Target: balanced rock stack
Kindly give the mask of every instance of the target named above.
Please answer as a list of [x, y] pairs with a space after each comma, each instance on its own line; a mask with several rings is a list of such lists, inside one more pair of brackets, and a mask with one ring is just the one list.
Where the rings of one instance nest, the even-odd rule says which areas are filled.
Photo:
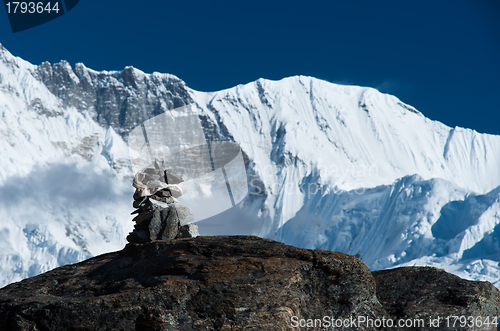
[[163, 170], [156, 161], [153, 165], [136, 174], [134, 178], [133, 185], [136, 189], [134, 196], [133, 208], [138, 208], [131, 214], [139, 214], [132, 220], [135, 222], [134, 231], [127, 236], [127, 240], [132, 243], [141, 243], [159, 240], [169, 240], [177, 238], [185, 238], [198, 236], [198, 227], [191, 221], [195, 220], [190, 212], [189, 208], [180, 203], [177, 198], [182, 196], [182, 191], [179, 185], [183, 180], [172, 170]]

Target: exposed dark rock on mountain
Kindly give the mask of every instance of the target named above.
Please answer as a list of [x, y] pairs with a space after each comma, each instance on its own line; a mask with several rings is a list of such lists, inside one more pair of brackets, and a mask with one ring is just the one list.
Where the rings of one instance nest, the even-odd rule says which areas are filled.
[[[401, 316], [428, 316], [428, 312], [472, 314], [499, 314], [499, 291], [488, 283], [466, 281], [433, 268], [405, 268], [375, 273], [375, 278], [360, 260], [350, 255], [325, 251], [301, 249], [253, 236], [221, 236], [177, 239], [139, 244], [128, 244], [123, 251], [103, 255], [77, 264], [64, 266], [41, 275], [12, 284], [0, 290], [0, 330], [278, 330], [292, 330], [292, 316], [302, 319], [320, 319], [324, 316], [356, 320], [360, 316], [373, 319]], [[381, 330], [374, 327], [352, 327], [357, 330]], [[403, 310], [397, 308], [398, 301]]]
[[131, 129], [148, 119], [165, 111], [183, 106], [192, 102], [191, 98], [187, 92], [188, 88], [182, 80], [173, 75], [156, 73], [148, 75], [139, 70], [132, 67], [127, 67], [122, 71], [98, 72], [87, 68], [81, 63], [76, 64], [73, 70], [68, 62], [63, 61], [53, 65], [46, 61], [36, 69], [35, 77], [45, 84], [49, 90], [63, 101], [66, 106], [72, 106], [82, 112], [89, 112], [96, 121], [104, 126], [111, 126], [118, 134], [127, 134]]

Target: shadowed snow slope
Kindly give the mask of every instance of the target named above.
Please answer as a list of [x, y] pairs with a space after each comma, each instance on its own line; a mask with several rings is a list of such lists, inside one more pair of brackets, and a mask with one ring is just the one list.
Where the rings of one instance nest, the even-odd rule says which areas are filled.
[[371, 269], [380, 269], [403, 265], [434, 265], [468, 278], [497, 281], [500, 275], [500, 253], [499, 234], [500, 137], [461, 128], [452, 128], [426, 118], [417, 110], [394, 97], [370, 88], [337, 85], [309, 77], [297, 76], [277, 81], [261, 80], [218, 92], [201, 92], [190, 89], [176, 76], [158, 73], [146, 74], [130, 66], [119, 72], [97, 72], [77, 63], [73, 69], [67, 62], [35, 66], [13, 56], [0, 45], [0, 239], [0, 286], [50, 269], [59, 265], [76, 262], [91, 256], [123, 247], [127, 233], [131, 230], [132, 176], [126, 141], [128, 132], [143, 121], [168, 110], [193, 103], [211, 140], [235, 140], [245, 154], [250, 193], [237, 207], [199, 223], [201, 234], [257, 234], [301, 247], [334, 250], [359, 256]]

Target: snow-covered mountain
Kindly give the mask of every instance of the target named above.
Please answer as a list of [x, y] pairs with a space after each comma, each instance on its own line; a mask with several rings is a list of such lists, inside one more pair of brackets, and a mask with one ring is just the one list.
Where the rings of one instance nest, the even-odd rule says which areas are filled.
[[0, 47], [0, 248], [0, 286], [69, 263], [124, 247], [126, 234], [132, 229], [132, 171], [128, 160], [127, 135], [136, 126], [145, 120], [173, 108], [192, 103], [197, 110], [203, 126], [211, 132], [212, 139], [237, 141], [245, 154], [250, 193], [240, 205], [224, 213], [199, 223], [201, 234], [243, 233], [260, 235], [301, 247], [337, 250], [358, 256], [372, 269], [390, 268], [399, 265], [434, 265], [468, 278], [491, 281], [500, 287], [500, 136], [481, 134], [469, 129], [453, 128], [426, 118], [417, 110], [394, 97], [370, 88], [337, 85], [309, 77], [298, 76], [277, 81], [261, 80], [219, 92], [196, 92], [175, 76], [157, 73], [147, 74], [129, 66], [120, 72], [97, 72], [77, 63], [73, 69], [68, 63], [31, 65]]

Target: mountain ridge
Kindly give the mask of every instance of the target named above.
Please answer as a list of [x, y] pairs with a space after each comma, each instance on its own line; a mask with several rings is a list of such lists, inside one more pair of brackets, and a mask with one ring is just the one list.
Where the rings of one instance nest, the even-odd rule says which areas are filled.
[[[327, 247], [362, 257], [371, 268], [384, 268], [407, 264], [435, 265], [469, 278], [494, 281], [500, 280], [500, 249], [496, 243], [500, 212], [499, 202], [494, 197], [481, 205], [465, 202], [471, 195], [483, 196], [500, 186], [500, 137], [448, 126], [428, 119], [417, 110], [394, 97], [369, 88], [339, 85], [305, 76], [297, 76], [275, 81], [261, 79], [218, 92], [201, 92], [193, 90], [177, 77], [167, 74], [146, 74], [130, 66], [121, 71], [98, 72], [76, 64], [74, 69], [66, 62], [36, 66], [12, 55], [2, 46], [0, 57], [0, 154], [10, 156], [0, 163], [0, 214], [3, 220], [0, 229], [5, 240], [0, 273], [4, 284], [46, 271], [59, 265], [124, 247], [126, 234], [131, 230], [132, 178], [126, 141], [127, 132], [142, 121], [178, 106], [193, 104], [212, 140], [230, 140], [239, 144], [246, 158], [250, 195], [237, 207], [220, 216], [199, 223], [201, 234], [254, 234], [309, 248]], [[477, 208], [462, 230], [451, 239], [431, 229], [448, 228], [454, 224], [451, 218], [441, 218], [441, 208]], [[358, 243], [381, 237], [394, 243], [370, 258], [370, 247]], [[414, 216], [381, 210], [387, 204]], [[66, 181], [60, 185], [56, 169]], [[465, 203], [447, 205], [455, 200]], [[399, 225], [388, 229], [386, 223]]]

